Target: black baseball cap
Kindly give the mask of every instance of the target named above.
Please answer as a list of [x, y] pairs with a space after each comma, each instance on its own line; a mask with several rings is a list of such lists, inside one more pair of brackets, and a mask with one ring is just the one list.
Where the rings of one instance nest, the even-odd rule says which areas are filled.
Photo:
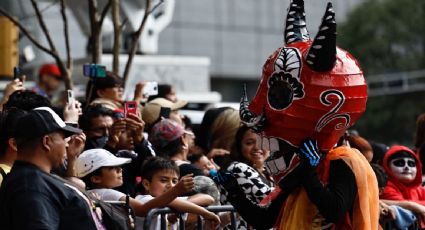
[[108, 71], [107, 71], [105, 77], [101, 77], [95, 78], [92, 82], [96, 88], [97, 89], [113, 88], [118, 86], [122, 86], [123, 84], [123, 80], [117, 75], [112, 72]]
[[18, 143], [22, 143], [25, 141], [31, 140], [45, 135], [53, 132], [62, 131], [65, 135], [66, 138], [74, 134], [78, 134], [82, 133], [82, 130], [68, 125], [49, 107], [39, 107], [32, 110], [18, 120], [16, 127], [15, 137]]

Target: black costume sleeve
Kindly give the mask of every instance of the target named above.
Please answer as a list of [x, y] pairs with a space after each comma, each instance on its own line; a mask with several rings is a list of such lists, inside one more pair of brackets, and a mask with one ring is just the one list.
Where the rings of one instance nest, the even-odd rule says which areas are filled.
[[234, 192], [229, 192], [228, 200], [234, 207], [243, 218], [245, 220], [254, 228], [259, 230], [264, 229], [270, 229], [274, 226], [279, 215], [283, 204], [286, 199], [288, 195], [287, 193], [281, 193], [270, 205], [266, 206], [260, 206], [250, 201], [242, 191], [238, 192], [232, 191]]
[[136, 144], [135, 146], [135, 150], [139, 155], [139, 157], [138, 157], [141, 162], [143, 162], [146, 158], [151, 156], [155, 156], [155, 153], [150, 142], [144, 138], [142, 141], [142, 142]]
[[182, 164], [179, 166], [180, 176], [181, 177], [182, 177], [188, 174], [193, 174], [193, 176], [204, 176], [203, 171], [196, 167], [191, 164]]
[[341, 219], [347, 211], [351, 211], [357, 192], [357, 188], [354, 174], [346, 163], [342, 160], [335, 160], [330, 162], [329, 177], [329, 182], [327, 186], [322, 185], [314, 171], [308, 170], [304, 176], [302, 183], [310, 200], [318, 207], [319, 211], [327, 221], [334, 223]]

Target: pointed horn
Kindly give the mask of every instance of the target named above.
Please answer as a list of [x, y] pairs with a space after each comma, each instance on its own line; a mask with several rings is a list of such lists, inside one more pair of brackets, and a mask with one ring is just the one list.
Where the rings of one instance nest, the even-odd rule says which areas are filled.
[[241, 98], [240, 107], [240, 112], [239, 110], [241, 120], [246, 126], [251, 128], [256, 132], [261, 132], [264, 127], [266, 119], [265, 115], [265, 110], [263, 107], [263, 111], [261, 115], [259, 116], [256, 115], [248, 109], [249, 104], [246, 91], [246, 86], [244, 83], [243, 89], [243, 93]]
[[306, 23], [304, 5], [304, 0], [293, 0], [290, 5], [287, 16], [284, 34], [285, 43], [288, 44], [295, 42], [302, 41], [306, 41], [310, 39], [309, 34], [307, 30]]
[[327, 6], [326, 12], [323, 18], [317, 34], [311, 46], [306, 59], [307, 65], [311, 68], [316, 71], [323, 72], [330, 71], [334, 67], [336, 60], [336, 30], [335, 13], [330, 2], [329, 2]]

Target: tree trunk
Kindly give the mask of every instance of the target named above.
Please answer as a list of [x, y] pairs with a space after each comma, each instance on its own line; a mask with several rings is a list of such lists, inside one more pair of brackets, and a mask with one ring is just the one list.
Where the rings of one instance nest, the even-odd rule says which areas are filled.
[[92, 32], [89, 40], [91, 48], [92, 62], [93, 63], [100, 63], [101, 59], [101, 37], [100, 35], [101, 25], [99, 25], [99, 17], [97, 11], [97, 1], [95, 0], [90, 0], [88, 1], [89, 9], [89, 15], [91, 26], [91, 32]]
[[120, 10], [120, 0], [111, 0], [112, 10], [112, 14], [114, 30], [114, 39], [113, 54], [113, 58], [112, 71], [117, 74], [119, 74], [119, 59], [121, 44], [121, 37], [122, 33], [121, 29]]
[[129, 54], [127, 62], [125, 67], [124, 76], [124, 86], [126, 82], [129, 74], [132, 61], [137, 50], [138, 46], [139, 39], [146, 23], [148, 16], [150, 13], [151, 0], [146, 0], [146, 4], [145, 13], [143, 18], [141, 24], [136, 32], [133, 36], [132, 41], [132, 45], [129, 51]]

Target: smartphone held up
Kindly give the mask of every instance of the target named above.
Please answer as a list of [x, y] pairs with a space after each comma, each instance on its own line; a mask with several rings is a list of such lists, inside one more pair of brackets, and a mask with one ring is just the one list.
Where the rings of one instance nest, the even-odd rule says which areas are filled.
[[130, 102], [126, 102], [124, 108], [124, 116], [127, 117], [129, 113], [130, 114], [138, 115], [138, 107], [137, 103], [133, 101], [128, 101]]
[[19, 79], [22, 83], [23, 81], [23, 73], [21, 68], [17, 66], [15, 67], [14, 68], [14, 74], [13, 79], [16, 80], [14, 79]]
[[106, 77], [106, 67], [102, 65], [96, 64], [84, 64], [83, 67], [83, 75], [87, 77], [94, 78], [101, 78]]
[[146, 83], [143, 88], [143, 93], [144, 97], [146, 97], [158, 95], [158, 83], [153, 81], [149, 82], [146, 82]]
[[72, 90], [67, 90], [67, 101], [68, 105], [69, 105], [73, 104], [75, 100], [74, 93]]

